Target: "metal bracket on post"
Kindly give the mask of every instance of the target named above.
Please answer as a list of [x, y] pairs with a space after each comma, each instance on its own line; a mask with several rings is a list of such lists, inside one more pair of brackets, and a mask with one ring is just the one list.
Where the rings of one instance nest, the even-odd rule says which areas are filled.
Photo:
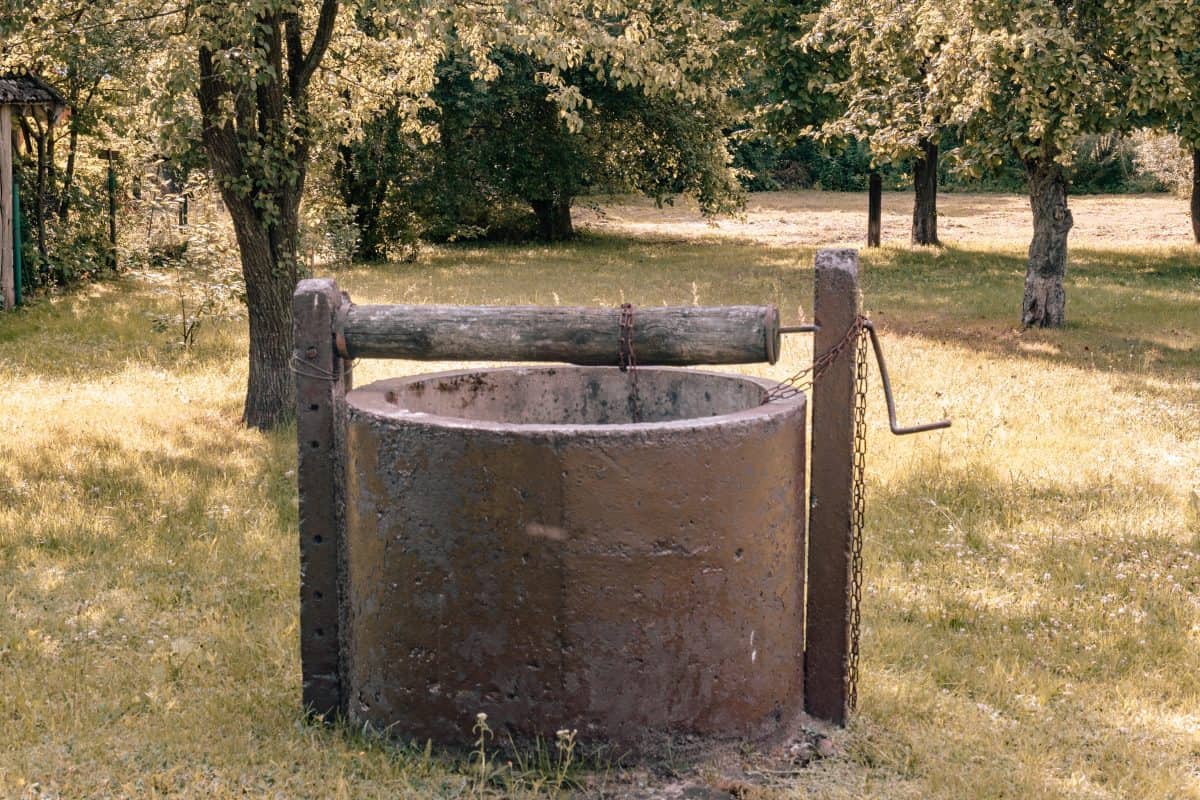
[[335, 320], [343, 303], [348, 301], [331, 279], [310, 279], [299, 282], [293, 300], [295, 351], [291, 360], [296, 383], [298, 452], [299, 518], [301, 570], [300, 599], [300, 633], [304, 707], [311, 715], [327, 718], [343, 714], [346, 700], [342, 697], [340, 638], [341, 553], [344, 522], [344, 474], [342, 436], [349, 365], [336, 351], [334, 340]]
[[[807, 604], [805, 642], [805, 703], [808, 714], [842, 726], [849, 711], [850, 598], [855, 429], [854, 410], [857, 369], [854, 358], [837, 358], [814, 375], [812, 393], [811, 474], [807, 569]], [[814, 308], [814, 358], [838, 346], [848, 330], [856, 325], [861, 309], [857, 251], [850, 249], [818, 250], [815, 262]]]

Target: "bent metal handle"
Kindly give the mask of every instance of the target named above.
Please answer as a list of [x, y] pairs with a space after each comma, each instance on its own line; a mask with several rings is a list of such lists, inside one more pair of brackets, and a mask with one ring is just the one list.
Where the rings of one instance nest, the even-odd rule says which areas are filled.
[[[344, 358], [391, 358], [436, 361], [548, 361], [587, 365], [619, 365], [621, 357], [622, 313], [620, 308], [510, 306], [386, 305], [351, 305], [338, 316], [335, 333], [338, 351]], [[780, 345], [779, 313], [775, 306], [727, 306], [719, 307], [634, 307], [632, 347], [638, 366], [776, 362]]]
[[894, 399], [887, 368], [878, 334], [872, 321], [868, 319], [862, 319], [862, 327], [868, 332], [879, 369], [881, 381], [884, 390], [890, 429], [894, 435], [901, 436], [943, 429], [951, 427], [951, 420], [947, 418], [939, 421], [911, 426], [900, 426], [897, 421]]

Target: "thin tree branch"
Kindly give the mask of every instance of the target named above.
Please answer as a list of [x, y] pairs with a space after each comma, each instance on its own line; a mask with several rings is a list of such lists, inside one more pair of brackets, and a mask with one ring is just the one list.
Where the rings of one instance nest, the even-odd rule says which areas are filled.
[[292, 100], [299, 106], [312, 76], [324, 55], [332, 38], [339, 7], [339, 0], [323, 0], [312, 44], [302, 63], [290, 88]]

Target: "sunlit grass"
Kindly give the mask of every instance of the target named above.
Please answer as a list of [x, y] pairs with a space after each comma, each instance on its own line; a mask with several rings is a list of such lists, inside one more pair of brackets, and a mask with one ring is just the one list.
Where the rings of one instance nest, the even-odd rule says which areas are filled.
[[[880, 395], [872, 395], [869, 438], [869, 520], [861, 712], [839, 741], [844, 755], [812, 766], [788, 789], [768, 790], [767, 797], [1200, 797], [1200, 251], [1158, 247], [1073, 251], [1066, 330], [1022, 333], [1015, 328], [1023, 266], [1020, 247], [975, 242], [937, 252], [891, 247], [865, 255], [866, 306], [882, 326], [904, 423], [952, 415], [950, 431], [899, 440], [887, 434]], [[291, 431], [262, 436], [239, 426], [245, 340], [240, 324], [205, 329], [191, 354], [172, 350], [145, 315], [160, 301], [143, 281], [127, 278], [47, 299], [0, 321], [0, 592], [0, 796], [469, 797], [474, 778], [443, 760], [343, 731], [305, 727], [299, 717], [296, 512]], [[812, 250], [735, 240], [631, 240], [594, 236], [559, 247], [447, 248], [419, 262], [341, 270], [336, 279], [360, 302], [603, 304], [778, 303], [789, 321], [810, 312]], [[810, 356], [806, 339], [789, 339], [780, 365], [744, 370], [781, 378]], [[357, 382], [438, 365], [379, 361], [359, 364]]]

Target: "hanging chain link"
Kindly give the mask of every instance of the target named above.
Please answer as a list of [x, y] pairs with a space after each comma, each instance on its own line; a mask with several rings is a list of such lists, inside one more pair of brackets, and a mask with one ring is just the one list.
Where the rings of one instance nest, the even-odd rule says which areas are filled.
[[859, 317], [860, 334], [856, 345], [856, 379], [853, 414], [854, 418], [854, 443], [852, 483], [851, 538], [850, 637], [847, 668], [847, 694], [849, 709], [856, 709], [858, 696], [863, 564], [862, 552], [865, 523], [866, 405], [868, 386], [868, 338], [861, 326], [862, 317]]
[[620, 306], [619, 333], [619, 367], [621, 371], [629, 373], [630, 383], [629, 409], [633, 423], [641, 422], [641, 407], [638, 386], [637, 363], [634, 347], [634, 309], [632, 304], [625, 303]]
[[868, 369], [869, 343], [866, 326], [867, 318], [859, 314], [835, 346], [813, 360], [812, 364], [787, 378], [769, 391], [765, 402], [790, 398], [811, 389], [813, 384], [849, 347], [854, 346], [855, 370], [855, 382], [853, 402], [854, 447], [852, 465], [850, 582], [849, 593], [849, 647], [845, 664], [847, 679], [847, 701], [850, 709], [856, 708], [858, 691], [863, 569], [862, 553], [865, 516], [866, 402], [868, 387]]

